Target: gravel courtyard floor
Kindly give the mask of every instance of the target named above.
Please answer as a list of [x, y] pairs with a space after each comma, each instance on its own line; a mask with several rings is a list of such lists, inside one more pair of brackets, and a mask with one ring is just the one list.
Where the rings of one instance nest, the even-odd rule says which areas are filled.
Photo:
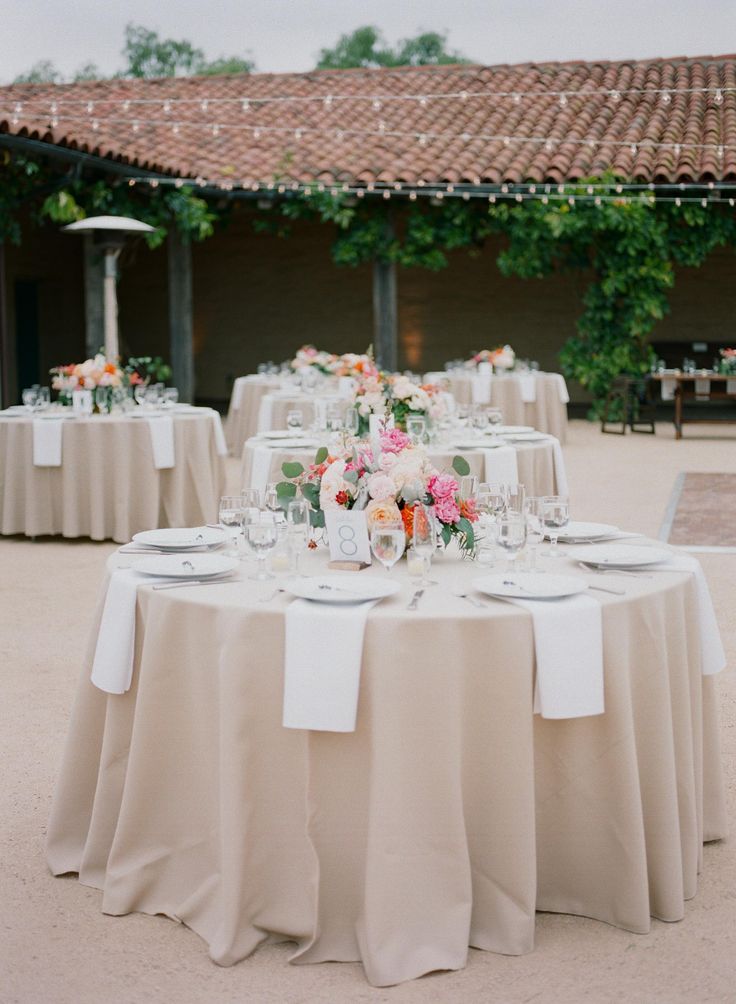
[[[105, 917], [100, 911], [101, 894], [71, 878], [55, 879], [48, 873], [43, 854], [45, 827], [83, 649], [105, 560], [114, 544], [7, 538], [0, 540], [0, 643], [2, 766], [0, 785], [0, 1004], [83, 1004], [175, 1001], [179, 1004], [233, 1002], [528, 1002], [730, 1002], [736, 999], [736, 865], [733, 839], [707, 846], [699, 892], [678, 925], [653, 921], [650, 935], [634, 935], [594, 921], [566, 916], [538, 915], [536, 951], [513, 959], [471, 950], [465, 971], [434, 975], [386, 991], [369, 987], [358, 964], [288, 965], [291, 946], [263, 946], [249, 960], [225, 970], [210, 962], [203, 941], [185, 928], [161, 917]], [[656, 435], [602, 436], [594, 425], [575, 420], [565, 449], [574, 518], [610, 522], [657, 537], [679, 473], [736, 473], [736, 433], [732, 427], [701, 426], [676, 443], [670, 425], [659, 425]], [[722, 744], [732, 830], [736, 829], [736, 550], [697, 553], [708, 576], [730, 662], [720, 680]], [[229, 461], [231, 481], [237, 478], [238, 462]]]

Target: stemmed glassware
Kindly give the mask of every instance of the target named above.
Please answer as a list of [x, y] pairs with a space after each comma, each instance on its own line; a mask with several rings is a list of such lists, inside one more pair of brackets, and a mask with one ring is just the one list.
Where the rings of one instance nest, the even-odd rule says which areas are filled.
[[146, 400], [147, 385], [143, 383], [139, 383], [134, 386], [133, 394], [135, 402], [140, 406], [143, 405]]
[[299, 409], [292, 409], [287, 414], [286, 421], [287, 429], [295, 435], [300, 435], [303, 430], [303, 412]]
[[406, 537], [404, 526], [401, 520], [383, 522], [374, 524], [371, 533], [370, 541], [372, 553], [383, 566], [386, 571], [390, 570], [403, 554], [405, 549]]
[[286, 519], [287, 523], [287, 545], [295, 573], [300, 576], [300, 559], [308, 544], [310, 527], [309, 506], [306, 500], [302, 498], [295, 498], [290, 501], [287, 507]]
[[348, 434], [352, 436], [357, 436], [360, 422], [360, 418], [357, 408], [351, 407], [345, 411], [344, 423], [345, 429]]
[[37, 402], [38, 396], [38, 390], [41, 388], [35, 387], [27, 388], [22, 390], [22, 404], [28, 409], [33, 409]]
[[279, 529], [274, 512], [247, 509], [243, 517], [243, 528], [246, 544], [257, 559], [257, 568], [254, 577], [256, 581], [265, 581], [274, 578], [273, 574], [268, 572], [266, 564], [269, 553], [275, 548], [279, 538]]
[[551, 546], [547, 554], [552, 557], [557, 557], [563, 554], [558, 547], [558, 539], [560, 532], [566, 528], [569, 522], [569, 504], [567, 496], [544, 496], [542, 500], [542, 520], [545, 530], [551, 541]]
[[498, 523], [498, 543], [506, 553], [507, 559], [507, 571], [512, 572], [515, 567], [515, 561], [519, 553], [525, 545], [527, 528], [524, 515], [516, 512], [509, 512], [502, 516]]
[[421, 579], [419, 583], [420, 587], [426, 587], [433, 583], [428, 578], [432, 560], [437, 544], [438, 534], [436, 521], [433, 508], [419, 501], [413, 505], [412, 533], [412, 547], [416, 556], [421, 559], [422, 569]]
[[506, 494], [506, 512], [509, 513], [513, 512], [519, 515], [523, 514], [524, 509], [525, 491], [525, 486], [522, 484], [505, 484]]
[[241, 494], [237, 496], [224, 496], [220, 499], [218, 516], [220, 525], [228, 534], [229, 542], [227, 550], [230, 556], [239, 556], [238, 542], [241, 532], [244, 512], [246, 511], [245, 500]]
[[105, 415], [109, 413], [111, 409], [111, 388], [102, 386], [97, 386], [94, 391], [94, 399], [99, 413]]
[[423, 416], [417, 415], [408, 415], [406, 421], [406, 430], [414, 446], [419, 445], [423, 442], [426, 431], [426, 420]]
[[542, 498], [530, 496], [525, 499], [524, 506], [524, 512], [526, 520], [527, 534], [527, 542], [529, 546], [529, 571], [537, 572], [537, 553], [538, 545], [543, 541], [545, 530], [542, 517]]

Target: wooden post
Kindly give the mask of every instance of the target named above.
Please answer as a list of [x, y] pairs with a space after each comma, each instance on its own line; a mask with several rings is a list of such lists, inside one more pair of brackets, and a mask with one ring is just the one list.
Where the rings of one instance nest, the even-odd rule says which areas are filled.
[[[375, 357], [379, 368], [390, 371], [396, 371], [398, 364], [397, 284], [395, 262], [377, 259], [373, 262], [373, 298], [374, 344]], [[393, 228], [391, 220], [386, 218], [386, 236], [390, 240], [393, 235]]]
[[103, 253], [101, 249], [95, 247], [93, 235], [84, 235], [84, 284], [85, 306], [85, 339], [86, 355], [89, 359], [94, 356], [104, 344], [104, 338]]
[[4, 242], [0, 239], [0, 407], [7, 407], [10, 403], [10, 380], [9, 363], [10, 357], [9, 334], [7, 328], [7, 311], [5, 277], [5, 259]]
[[192, 273], [191, 246], [189, 242], [183, 240], [175, 226], [168, 234], [168, 277], [170, 353], [174, 385], [178, 388], [181, 401], [193, 402], [195, 390], [192, 309]]

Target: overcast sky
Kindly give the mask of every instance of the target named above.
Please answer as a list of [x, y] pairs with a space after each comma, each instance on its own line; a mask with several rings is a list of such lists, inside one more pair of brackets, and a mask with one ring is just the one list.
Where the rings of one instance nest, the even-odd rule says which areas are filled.
[[120, 68], [124, 24], [130, 21], [157, 30], [164, 38], [187, 39], [204, 50], [208, 58], [251, 53], [260, 72], [303, 71], [312, 68], [319, 48], [334, 44], [339, 35], [369, 22], [380, 27], [391, 42], [424, 29], [448, 32], [450, 45], [472, 59], [487, 64], [553, 60], [634, 58], [662, 56], [736, 53], [736, 0], [442, 0], [373, 0], [369, 3], [352, 0], [168, 0], [154, 4], [146, 0], [0, 0], [0, 80], [7, 82], [40, 59], [51, 59], [65, 75], [85, 63], [94, 62], [107, 74]]

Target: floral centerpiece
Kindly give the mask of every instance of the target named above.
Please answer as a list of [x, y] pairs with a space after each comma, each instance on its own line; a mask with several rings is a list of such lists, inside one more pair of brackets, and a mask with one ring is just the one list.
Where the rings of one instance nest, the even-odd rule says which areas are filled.
[[317, 452], [313, 463], [306, 468], [299, 462], [287, 462], [281, 467], [286, 480], [277, 485], [278, 496], [283, 506], [300, 491], [310, 506], [310, 523], [316, 527], [324, 527], [324, 512], [338, 508], [365, 510], [369, 530], [377, 523], [401, 519], [409, 539], [412, 531], [413, 503], [420, 501], [433, 508], [442, 540], [446, 546], [454, 538], [464, 553], [472, 554], [475, 544], [473, 524], [478, 520], [475, 498], [460, 499], [458, 477], [469, 473], [469, 466], [461, 456], [453, 459], [453, 472], [441, 472], [433, 467], [424, 448], [413, 445], [406, 434], [395, 427], [380, 433], [380, 454], [375, 458], [370, 443], [355, 440], [333, 455], [324, 447]]
[[335, 363], [338, 357], [334, 355], [318, 349], [312, 345], [305, 345], [298, 350], [295, 356], [288, 364], [292, 371], [297, 372], [312, 368], [325, 375], [332, 375], [332, 367]]
[[441, 387], [436, 384], [426, 384], [418, 385], [404, 375], [378, 372], [360, 381], [354, 395], [353, 403], [359, 415], [359, 434], [364, 435], [368, 431], [370, 415], [392, 416], [396, 427], [405, 432], [407, 418], [412, 415], [425, 417], [431, 420], [441, 420], [447, 413], [446, 399]]
[[721, 359], [719, 369], [719, 373], [727, 375], [736, 374], [736, 348], [727, 348], [719, 350]]
[[60, 401], [65, 402], [70, 401], [73, 390], [93, 390], [98, 387], [123, 388], [149, 383], [151, 379], [163, 382], [171, 377], [171, 368], [159, 357], [130, 357], [124, 366], [107, 359], [104, 353], [99, 353], [81, 363], [75, 363], [53, 367], [50, 371], [52, 389], [58, 391]]
[[374, 376], [378, 374], [378, 370], [370, 352], [363, 354], [345, 353], [337, 357], [331, 365], [331, 372], [338, 377], [352, 377], [356, 379], [362, 379], [368, 376]]
[[503, 346], [499, 346], [493, 349], [485, 349], [473, 355], [465, 364], [467, 368], [476, 368], [479, 363], [490, 363], [497, 370], [510, 370], [514, 368], [516, 359], [514, 350], [508, 344]]

